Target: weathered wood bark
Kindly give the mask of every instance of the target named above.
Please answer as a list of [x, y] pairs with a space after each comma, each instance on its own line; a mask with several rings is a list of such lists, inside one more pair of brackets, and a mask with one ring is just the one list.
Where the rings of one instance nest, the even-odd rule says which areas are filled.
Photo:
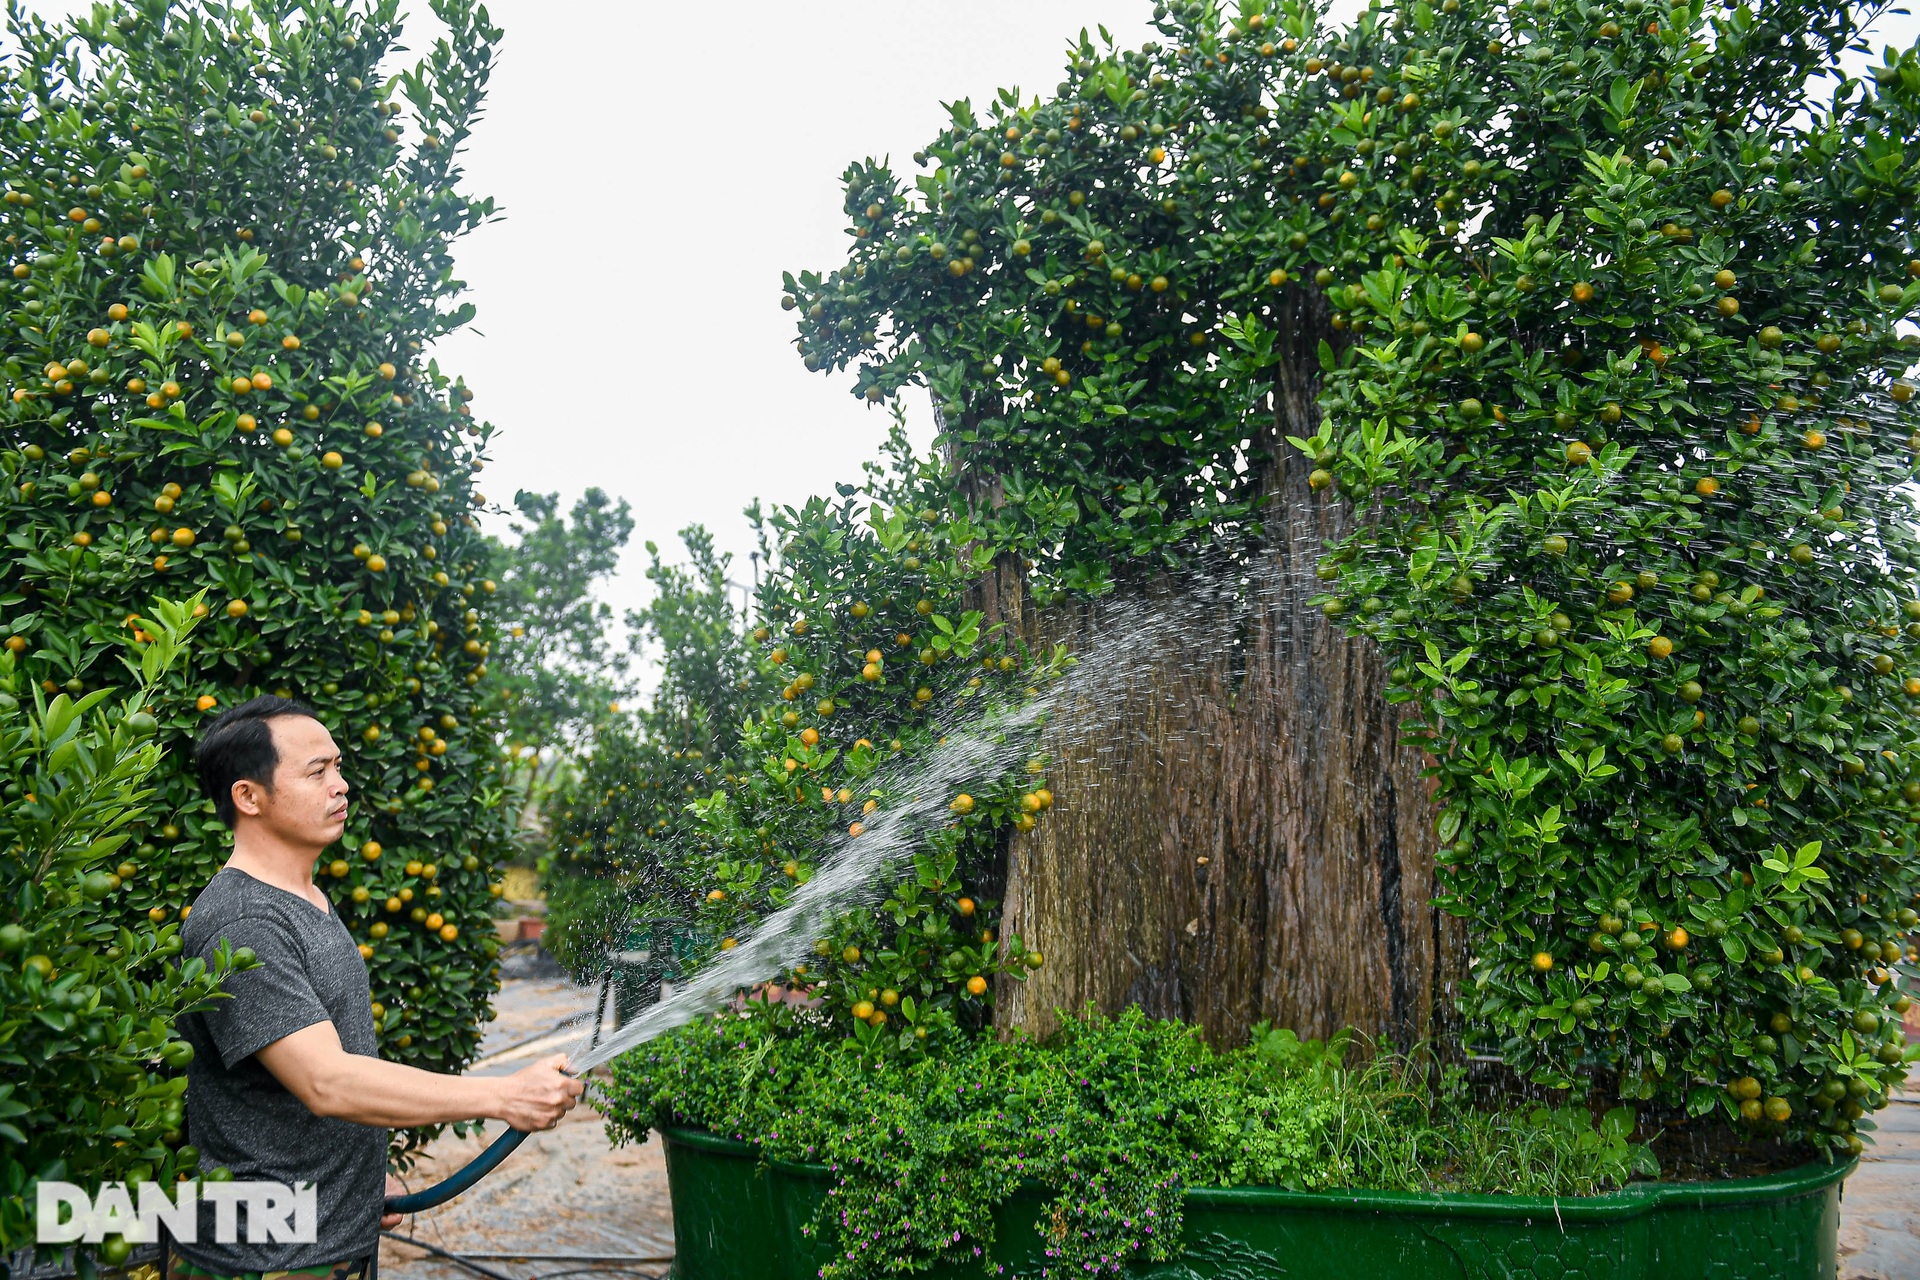
[[1293, 318], [1296, 341], [1276, 388], [1263, 543], [1250, 602], [1199, 604], [1181, 582], [1131, 583], [1100, 603], [1032, 609], [1015, 566], [1005, 566], [979, 589], [977, 605], [1039, 645], [1063, 641], [1079, 651], [1117, 625], [1137, 625], [1143, 598], [1182, 612], [1189, 643], [1166, 646], [1116, 694], [1118, 704], [1059, 716], [1048, 729], [1055, 808], [1036, 831], [1012, 840], [1007, 869], [1005, 928], [1046, 953], [1046, 965], [1024, 983], [1001, 984], [997, 1023], [1044, 1036], [1062, 1011], [1139, 1005], [1151, 1014], [1196, 1022], [1216, 1044], [1235, 1044], [1262, 1018], [1319, 1037], [1349, 1025], [1402, 1046], [1443, 1034], [1459, 964], [1458, 927], [1432, 907], [1436, 818], [1420, 752], [1399, 744], [1399, 710], [1385, 702], [1386, 666], [1369, 642], [1347, 639], [1306, 602], [1320, 586], [1312, 575], [1326, 539], [1344, 531], [1347, 508], [1311, 495], [1305, 466], [1283, 436], [1311, 436], [1318, 418], [1315, 347], [1325, 315], [1309, 302]]

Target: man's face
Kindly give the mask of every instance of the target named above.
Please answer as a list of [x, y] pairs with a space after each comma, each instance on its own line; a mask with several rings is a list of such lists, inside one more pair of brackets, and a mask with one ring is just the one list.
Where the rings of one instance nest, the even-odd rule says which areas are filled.
[[270, 790], [245, 781], [235, 784], [235, 808], [258, 821], [285, 843], [321, 848], [337, 840], [345, 829], [349, 788], [341, 772], [341, 754], [325, 725], [305, 716], [279, 716], [267, 722], [279, 758]]

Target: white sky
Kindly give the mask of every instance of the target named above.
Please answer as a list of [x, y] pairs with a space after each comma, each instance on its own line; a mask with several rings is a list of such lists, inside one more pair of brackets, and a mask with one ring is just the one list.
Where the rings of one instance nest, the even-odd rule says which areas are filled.
[[[897, 172], [916, 173], [910, 157], [945, 121], [940, 102], [964, 96], [982, 103], [1003, 85], [1048, 95], [1061, 77], [1067, 38], [1102, 21], [1127, 48], [1149, 38], [1150, 0], [813, 0], [801, 4], [746, 0], [720, 11], [630, 0], [489, 0], [490, 16], [506, 31], [486, 115], [466, 148], [467, 190], [494, 196], [506, 216], [462, 243], [457, 260], [480, 314], [472, 330], [439, 344], [442, 368], [463, 373], [476, 392], [475, 411], [502, 427], [480, 486], [493, 500], [508, 501], [517, 488], [560, 492], [567, 503], [593, 484], [631, 502], [638, 526], [621, 572], [605, 595], [619, 612], [646, 600], [644, 540], [677, 550], [676, 530], [703, 521], [736, 557], [734, 580], [750, 580], [748, 527], [739, 512], [752, 499], [795, 504], [858, 476], [886, 436], [887, 414], [849, 395], [850, 378], [806, 373], [792, 347], [793, 316], [779, 308], [781, 270], [830, 269], [845, 259], [839, 174], [851, 159], [892, 156]], [[1882, 20], [1878, 38], [1910, 45], [1920, 27], [1904, 13]], [[917, 441], [932, 438], [923, 394], [908, 400]], [[80, 10], [84, 0], [37, 0], [41, 12]], [[416, 51], [429, 44], [431, 18], [410, 28]], [[1356, 12], [1362, 0], [1336, 0], [1335, 13]]]
[[[458, 258], [481, 312], [474, 331], [439, 344], [445, 367], [463, 370], [476, 389], [475, 409], [503, 427], [482, 491], [505, 500], [520, 486], [572, 496], [595, 483], [632, 503], [638, 528], [620, 577], [606, 594], [619, 610], [644, 601], [645, 538], [670, 548], [680, 527], [699, 520], [735, 555], [734, 580], [749, 582], [747, 503], [797, 504], [859, 474], [887, 435], [888, 413], [850, 395], [851, 377], [807, 373], [791, 345], [795, 316], [779, 308], [782, 270], [833, 269], [847, 254], [840, 174], [850, 160], [891, 156], [897, 172], [918, 173], [910, 158], [946, 121], [941, 101], [986, 99], [1003, 85], [1050, 95], [1062, 76], [1067, 38], [1102, 20], [1129, 47], [1149, 38], [1150, 0], [977, 0], [965, 5], [914, 0], [840, 0], [731, 6], [726, 24], [698, 7], [571, 0], [563, 22], [550, 2], [492, 0], [489, 11], [506, 33], [489, 112], [467, 151], [470, 189], [496, 196], [508, 218], [469, 237]], [[931, 441], [931, 417], [922, 393], [907, 401], [917, 442]], [[592, 379], [601, 387], [590, 395], [557, 390]]]

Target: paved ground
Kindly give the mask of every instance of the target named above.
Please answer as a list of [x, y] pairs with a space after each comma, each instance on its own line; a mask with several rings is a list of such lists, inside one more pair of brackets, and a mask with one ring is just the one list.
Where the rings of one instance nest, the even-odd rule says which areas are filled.
[[1855, 1174], [1843, 1185], [1840, 1280], [1920, 1280], [1920, 1090], [1909, 1089], [1879, 1115], [1877, 1139]]
[[[404, 1222], [397, 1232], [468, 1259], [470, 1268], [392, 1239], [383, 1247], [380, 1267], [389, 1280], [550, 1280], [592, 1271], [630, 1277], [664, 1275], [672, 1250], [672, 1220], [665, 1170], [657, 1138], [639, 1147], [611, 1148], [598, 1115], [583, 1106], [556, 1130], [529, 1137], [501, 1168], [460, 1199]], [[1920, 1280], [1920, 1087], [1901, 1095], [1880, 1115], [1878, 1140], [1843, 1190], [1840, 1280]], [[591, 1017], [595, 993], [574, 988], [551, 968], [511, 959], [475, 1073], [504, 1075], [543, 1054], [564, 1051]], [[482, 1138], [441, 1138], [408, 1180], [415, 1188], [440, 1179], [478, 1152], [503, 1128], [495, 1122]]]

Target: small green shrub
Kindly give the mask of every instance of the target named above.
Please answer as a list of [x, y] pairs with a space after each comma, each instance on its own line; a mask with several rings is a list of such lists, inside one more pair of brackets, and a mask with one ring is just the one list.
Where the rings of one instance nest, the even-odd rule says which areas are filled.
[[[76, 1182], [91, 1191], [106, 1181], [174, 1180], [197, 1169], [198, 1151], [183, 1143], [183, 1074], [193, 1049], [174, 1035], [174, 1015], [212, 996], [229, 966], [224, 954], [210, 969], [199, 958], [174, 966], [181, 947], [179, 921], [126, 923], [114, 898], [139, 869], [123, 853], [141, 823], [152, 820], [158, 794], [151, 781], [164, 756], [149, 702], [193, 629], [196, 599], [185, 604], [155, 601], [140, 625], [153, 636], [133, 664], [137, 680], [122, 700], [105, 687], [75, 699], [62, 692], [49, 698], [26, 678], [12, 652], [0, 649], [0, 889], [0, 1214], [0, 1255], [33, 1244], [36, 1182], [50, 1179]], [[125, 1260], [125, 1242], [109, 1238], [100, 1248], [105, 1261]]]
[[829, 1202], [837, 1221], [811, 1225], [853, 1242], [822, 1274], [829, 1280], [855, 1280], [944, 1259], [963, 1262], [994, 1246], [992, 1209], [1026, 1179], [1056, 1193], [1046, 1210], [1051, 1258], [1064, 1271], [1117, 1271], [1127, 1261], [1168, 1260], [1179, 1240], [1183, 1187], [1255, 1185], [1311, 1190], [1345, 1187], [1580, 1195], [1603, 1191], [1654, 1167], [1645, 1149], [1631, 1143], [1632, 1115], [1618, 1108], [1596, 1124], [1585, 1109], [1529, 1107], [1482, 1113], [1467, 1105], [1456, 1073], [1441, 1082], [1423, 1061], [1384, 1053], [1349, 1067], [1344, 1037], [1324, 1045], [1262, 1026], [1245, 1049], [1216, 1053], [1191, 1028], [1128, 1011], [1115, 1018], [1068, 1019], [1052, 1041], [975, 1039], [948, 1052], [911, 1057], [826, 1046], [818, 1035], [776, 1030], [771, 1020], [725, 1017], [697, 1023], [619, 1059], [599, 1100], [617, 1137], [636, 1141], [658, 1124], [687, 1125], [753, 1143], [767, 1157], [832, 1165], [837, 1183]]

